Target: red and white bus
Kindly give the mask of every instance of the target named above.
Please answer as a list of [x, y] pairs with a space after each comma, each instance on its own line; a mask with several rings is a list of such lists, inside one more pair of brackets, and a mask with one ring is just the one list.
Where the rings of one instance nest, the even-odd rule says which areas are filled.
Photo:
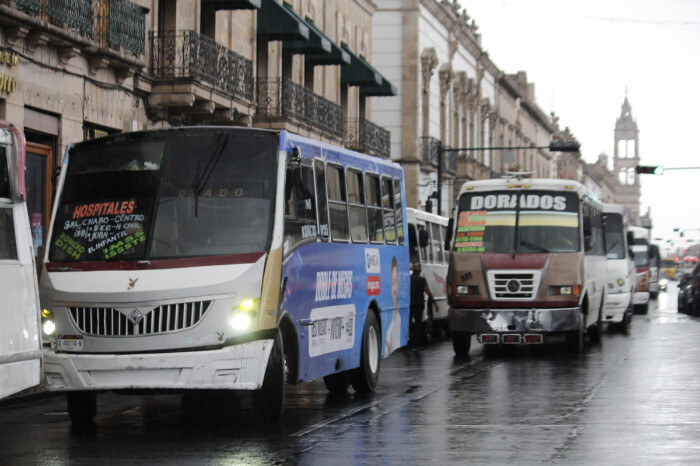
[[76, 144], [67, 150], [58, 188], [41, 285], [42, 306], [55, 324], [52, 349], [44, 354], [47, 389], [68, 392], [68, 410], [74, 423], [91, 421], [96, 413], [96, 394], [103, 390], [149, 389], [157, 390], [212, 389], [253, 391], [254, 405], [264, 418], [275, 418], [282, 414], [285, 383], [300, 383], [323, 377], [330, 391], [345, 391], [351, 384], [357, 392], [372, 391], [377, 384], [381, 359], [408, 342], [409, 261], [402, 169], [398, 164], [288, 133], [247, 128], [191, 127], [122, 134]]
[[463, 356], [470, 351], [472, 334], [483, 344], [541, 344], [565, 336], [572, 350], [581, 352], [586, 332], [593, 339], [600, 338], [606, 269], [602, 215], [602, 204], [595, 200], [583, 185], [571, 180], [505, 178], [466, 182], [460, 190], [457, 211], [453, 221], [453, 235], [448, 274], [449, 321], [455, 354]]

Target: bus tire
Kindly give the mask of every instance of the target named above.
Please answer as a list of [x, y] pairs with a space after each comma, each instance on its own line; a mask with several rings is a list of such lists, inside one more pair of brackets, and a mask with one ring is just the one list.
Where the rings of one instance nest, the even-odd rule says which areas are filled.
[[569, 352], [577, 354], [583, 352], [584, 342], [584, 316], [580, 315], [579, 324], [578, 329], [573, 331], [567, 332], [566, 337], [567, 348]]
[[92, 424], [97, 411], [97, 393], [94, 391], [76, 391], [67, 393], [67, 407], [70, 419], [73, 424], [82, 426]]
[[637, 305], [634, 306], [634, 313], [637, 314], [647, 314], [648, 312], [648, 303], [645, 304]]
[[599, 313], [597, 321], [588, 329], [588, 334], [591, 341], [597, 343], [601, 341], [603, 330], [602, 309]]
[[453, 348], [455, 355], [459, 357], [468, 356], [471, 348], [471, 333], [460, 331], [452, 331], [452, 338]]
[[334, 395], [343, 395], [347, 393], [350, 383], [346, 372], [338, 372], [323, 377], [324, 383], [329, 392]]
[[365, 320], [362, 339], [360, 367], [353, 370], [350, 374], [350, 381], [355, 391], [359, 393], [369, 393], [374, 391], [378, 381], [380, 369], [381, 355], [381, 333], [374, 311], [368, 310]]
[[279, 330], [273, 341], [273, 347], [267, 363], [263, 384], [261, 388], [253, 391], [252, 396], [254, 409], [261, 418], [266, 421], [273, 421], [278, 419], [282, 416], [284, 405], [285, 373], [284, 352], [283, 343]]

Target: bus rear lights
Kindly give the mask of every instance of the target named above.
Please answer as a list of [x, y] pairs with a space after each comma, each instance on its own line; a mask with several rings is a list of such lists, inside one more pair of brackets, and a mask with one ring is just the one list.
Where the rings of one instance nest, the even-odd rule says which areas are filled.
[[480, 295], [479, 287], [476, 285], [457, 285], [456, 288], [456, 294], [459, 295]]
[[520, 344], [521, 342], [521, 335], [519, 334], [503, 334], [501, 338], [502, 343], [507, 344]]
[[497, 344], [501, 341], [498, 334], [480, 334], [478, 337], [479, 342], [482, 344]]
[[543, 342], [543, 335], [541, 334], [525, 334], [523, 337], [523, 342], [526, 344], [542, 344]]
[[580, 285], [566, 285], [562, 286], [550, 286], [547, 291], [547, 295], [552, 296], [579, 296], [581, 291]]

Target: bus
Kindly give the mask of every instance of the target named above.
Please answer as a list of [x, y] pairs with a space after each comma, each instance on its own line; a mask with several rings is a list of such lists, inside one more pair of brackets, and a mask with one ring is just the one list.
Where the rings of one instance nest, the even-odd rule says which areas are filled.
[[430, 323], [424, 327], [427, 339], [433, 335], [439, 336], [442, 332], [449, 334], [449, 327], [447, 319], [448, 310], [446, 282], [449, 254], [444, 248], [449, 218], [412, 208], [407, 208], [407, 218], [410, 258], [411, 264], [417, 263], [421, 264], [422, 274], [426, 279], [438, 309], [433, 312], [431, 320], [426, 306], [424, 321]]
[[[658, 247], [649, 243], [649, 230], [642, 227], [630, 226], [628, 230], [630, 235], [631, 248], [636, 268], [636, 288], [633, 297], [634, 312], [638, 314], [647, 314], [650, 299], [655, 299], [658, 292]], [[656, 286], [652, 285], [656, 282]]]
[[67, 149], [60, 177], [41, 282], [42, 307], [55, 326], [53, 346], [44, 356], [47, 390], [67, 391], [68, 412], [74, 423], [92, 422], [97, 412], [97, 391], [211, 389], [252, 391], [253, 408], [265, 420], [282, 416], [285, 383], [296, 384], [323, 377], [328, 390], [370, 392], [377, 386], [381, 359], [407, 344], [410, 276], [403, 171], [396, 163], [281, 131], [226, 127], [179, 127], [114, 135], [72, 145]]
[[2, 299], [0, 306], [0, 390], [0, 399], [38, 385], [41, 381], [42, 368], [39, 294], [31, 229], [27, 206], [26, 189], [24, 180], [26, 153], [25, 135], [20, 127], [5, 121], [0, 121], [0, 277], [0, 295]]
[[603, 298], [606, 270], [602, 213], [603, 207], [582, 184], [571, 180], [507, 178], [466, 182], [460, 190], [457, 211], [452, 223], [453, 238], [449, 263], [448, 278], [449, 319], [454, 351], [459, 356], [468, 354], [473, 334], [481, 344], [540, 344], [564, 340], [573, 352], [582, 352], [586, 333], [593, 342], [601, 337]]
[[633, 303], [632, 299], [636, 283], [636, 269], [633, 261], [628, 243], [628, 216], [627, 211], [622, 205], [605, 203], [603, 207], [603, 222], [605, 237], [605, 248], [607, 260], [607, 287], [604, 300], [603, 320], [611, 326], [615, 326], [624, 332], [628, 329], [633, 313]]

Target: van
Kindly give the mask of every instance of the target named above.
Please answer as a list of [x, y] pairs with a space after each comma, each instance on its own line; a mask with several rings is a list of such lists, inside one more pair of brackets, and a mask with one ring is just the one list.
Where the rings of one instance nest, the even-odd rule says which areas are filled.
[[628, 228], [628, 217], [626, 209], [622, 206], [617, 204], [604, 204], [603, 215], [605, 238], [605, 246], [607, 261], [607, 280], [604, 298], [603, 320], [608, 324], [616, 327], [623, 331], [627, 330], [630, 324], [633, 313], [633, 303], [632, 299], [636, 284], [636, 268], [629, 247], [627, 234]]

